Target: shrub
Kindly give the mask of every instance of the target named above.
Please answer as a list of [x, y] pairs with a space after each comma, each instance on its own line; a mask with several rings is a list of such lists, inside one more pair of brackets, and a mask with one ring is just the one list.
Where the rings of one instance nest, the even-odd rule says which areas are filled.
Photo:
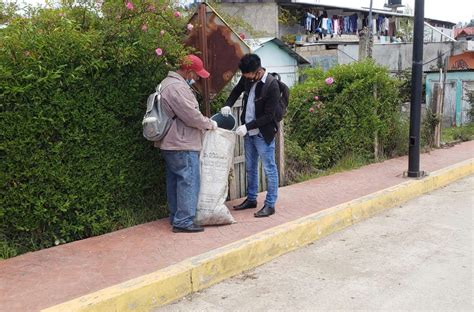
[[[123, 1], [106, 1], [100, 9], [87, 5], [70, 4], [57, 9], [45, 9], [31, 10], [31, 16], [11, 19], [8, 27], [0, 31], [0, 183], [1, 187], [0, 210], [0, 257], [5, 257], [95, 235], [165, 216], [165, 194], [163, 166], [157, 152], [141, 136], [141, 122], [147, 96], [186, 51], [179, 42], [185, 31], [184, 20], [173, 16], [174, 10], [163, 1], [144, 1], [133, 1], [133, 10], [126, 7]], [[157, 55], [156, 48], [161, 48], [162, 55]]]
[[420, 134], [421, 138], [420, 143], [421, 147], [431, 148], [435, 146], [435, 131], [436, 127], [440, 122], [440, 117], [431, 109], [427, 109], [425, 117], [422, 122]]
[[349, 156], [370, 160], [375, 158], [374, 151], [375, 141], [378, 145], [378, 157], [390, 156], [397, 152], [398, 148], [405, 147], [400, 138], [406, 127], [400, 115], [400, 97], [398, 88], [399, 84], [398, 80], [391, 78], [386, 69], [368, 60], [367, 61], [337, 66], [331, 69], [326, 73], [319, 69], [306, 70], [303, 74], [306, 79], [303, 83], [292, 88], [288, 113], [286, 117], [285, 124], [289, 126], [286, 131], [290, 144], [295, 144], [303, 150], [310, 146], [313, 155], [318, 155], [320, 169], [332, 168], [341, 158]]
[[320, 172], [319, 167], [319, 157], [317, 153], [316, 144], [312, 141], [303, 148], [295, 141], [288, 137], [285, 140], [285, 146], [286, 178], [289, 184], [299, 182], [305, 180], [314, 176]]

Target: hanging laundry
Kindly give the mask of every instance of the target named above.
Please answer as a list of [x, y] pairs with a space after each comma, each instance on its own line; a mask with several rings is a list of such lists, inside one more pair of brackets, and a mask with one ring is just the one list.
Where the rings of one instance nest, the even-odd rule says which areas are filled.
[[317, 26], [318, 22], [318, 17], [316, 17], [312, 19], [311, 28], [311, 33], [316, 33]]
[[358, 28], [358, 17], [357, 13], [354, 13], [354, 14], [350, 16], [350, 32], [352, 33], [356, 33]]
[[359, 30], [361, 30], [363, 27], [363, 22], [362, 18], [360, 18], [357, 14], [357, 27], [356, 31]]
[[350, 18], [349, 16], [345, 16], [343, 19], [343, 33], [349, 33], [351, 29]]
[[342, 35], [344, 27], [344, 17], [341, 16], [338, 18], [339, 30], [338, 34], [341, 35]]
[[322, 27], [322, 29], [327, 31], [328, 29], [328, 24], [327, 26], [328, 20], [328, 18], [324, 18], [323, 16], [322, 21], [321, 29]]
[[339, 20], [337, 16], [333, 16], [333, 27], [334, 25], [333, 33], [337, 35], [338, 33], [339, 35]]
[[396, 22], [395, 18], [390, 18], [389, 21], [389, 26], [388, 35], [391, 36], [395, 37], [396, 35]]
[[327, 28], [328, 34], [334, 35], [333, 34], [333, 23], [332, 19], [328, 18], [327, 21]]
[[384, 23], [383, 26], [384, 24], [383, 32], [386, 37], [388, 35], [390, 20], [389, 22], [389, 18], [385, 17], [384, 19]]
[[316, 16], [308, 12], [306, 12], [306, 25], [305, 27], [306, 31], [311, 31], [312, 20], [316, 18]]

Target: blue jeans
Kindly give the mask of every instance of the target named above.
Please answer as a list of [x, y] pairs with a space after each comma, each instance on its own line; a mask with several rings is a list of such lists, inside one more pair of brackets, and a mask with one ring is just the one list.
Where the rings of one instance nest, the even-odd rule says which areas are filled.
[[244, 140], [247, 181], [247, 199], [253, 201], [257, 199], [258, 187], [258, 162], [259, 156], [262, 161], [263, 168], [267, 179], [267, 193], [265, 201], [265, 205], [272, 207], [274, 207], [277, 199], [279, 182], [278, 177], [278, 170], [275, 161], [275, 139], [269, 144], [266, 143], [261, 133], [251, 136], [245, 135]]
[[195, 151], [176, 151], [162, 150], [161, 152], [164, 158], [166, 165], [166, 183], [168, 207], [170, 214], [170, 221], [173, 226], [185, 228], [191, 225], [196, 214], [200, 184], [199, 152]]

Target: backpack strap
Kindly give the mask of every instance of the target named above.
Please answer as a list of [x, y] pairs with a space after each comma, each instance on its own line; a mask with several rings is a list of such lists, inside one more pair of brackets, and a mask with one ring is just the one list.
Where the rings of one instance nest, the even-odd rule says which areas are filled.
[[[163, 90], [162, 87], [161, 82], [157, 87], [156, 89], [158, 101], [162, 102], [161, 101], [161, 94]], [[176, 113], [174, 111], [171, 107], [172, 106], [168, 105], [166, 106], [173, 112], [174, 116], [173, 115], [172, 120], [175, 120], [177, 117]], [[169, 83], [165, 88], [170, 86], [171, 85], [175, 83]]]
[[262, 89], [261, 92], [260, 97], [262, 97], [266, 95], [268, 91], [268, 89], [275, 79], [275, 78], [272, 74], [268, 73], [268, 74]]

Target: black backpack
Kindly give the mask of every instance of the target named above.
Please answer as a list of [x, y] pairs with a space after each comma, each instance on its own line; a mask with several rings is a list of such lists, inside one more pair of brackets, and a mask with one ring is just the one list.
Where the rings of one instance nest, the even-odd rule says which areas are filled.
[[275, 78], [278, 84], [280, 92], [280, 98], [276, 107], [275, 116], [275, 120], [276, 122], [280, 122], [286, 114], [289, 101], [289, 88], [286, 84], [281, 81], [281, 76], [277, 73], [269, 73], [269, 75], [267, 79], [269, 83], [268, 85], [270, 85]]

